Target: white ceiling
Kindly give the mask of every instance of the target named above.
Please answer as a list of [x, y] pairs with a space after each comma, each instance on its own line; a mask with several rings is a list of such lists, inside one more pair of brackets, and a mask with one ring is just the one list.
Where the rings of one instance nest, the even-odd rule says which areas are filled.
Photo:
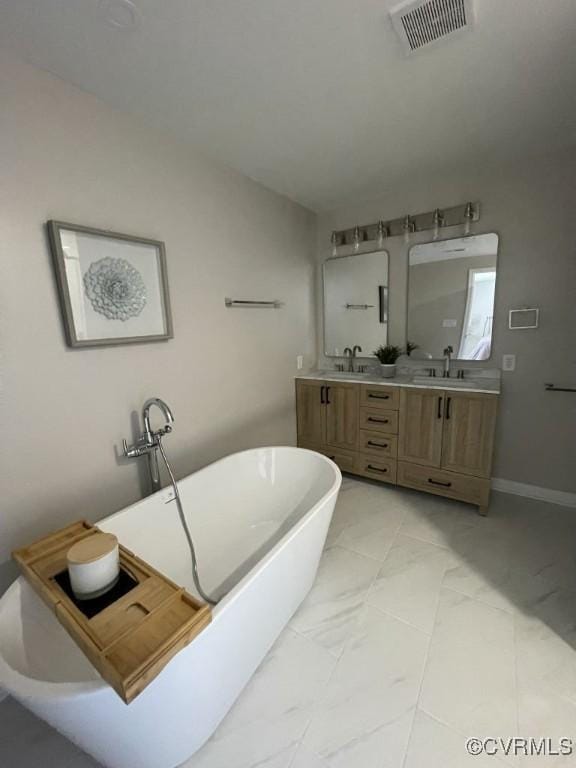
[[99, 0], [0, 0], [0, 43], [14, 45], [27, 59], [115, 105], [179, 135], [220, 161], [315, 210], [327, 210], [357, 197], [384, 192], [415, 171], [436, 172], [474, 159], [483, 162], [533, 154], [576, 143], [576, 0], [475, 0], [476, 24], [473, 32], [407, 58], [393, 32], [387, 11], [397, 0], [134, 0], [140, 21], [134, 29], [116, 29], [102, 19]]

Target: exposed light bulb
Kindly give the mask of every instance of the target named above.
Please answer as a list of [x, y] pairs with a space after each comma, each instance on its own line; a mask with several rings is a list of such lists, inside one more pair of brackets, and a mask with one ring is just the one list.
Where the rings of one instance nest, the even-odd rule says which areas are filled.
[[378, 232], [377, 237], [378, 247], [381, 248], [383, 247], [384, 241], [389, 235], [389, 231], [387, 226], [382, 219], [378, 223]]
[[436, 240], [439, 236], [439, 232], [440, 228], [444, 226], [444, 222], [445, 218], [443, 213], [438, 207], [434, 212], [433, 218], [434, 230], [433, 239]]
[[474, 204], [469, 201], [466, 205], [464, 213], [465, 222], [464, 233], [466, 235], [470, 235], [472, 228], [472, 223], [474, 220], [475, 213]]
[[334, 230], [331, 235], [332, 253], [333, 257], [337, 256], [338, 250], [338, 235], [336, 231]]
[[361, 238], [360, 228], [361, 227], [357, 226], [354, 228], [353, 239], [353, 246], [355, 251], [358, 251], [360, 246]]
[[404, 241], [407, 245], [410, 240], [410, 234], [415, 231], [415, 225], [410, 216], [411, 215], [406, 215], [404, 221], [403, 227], [404, 235]]

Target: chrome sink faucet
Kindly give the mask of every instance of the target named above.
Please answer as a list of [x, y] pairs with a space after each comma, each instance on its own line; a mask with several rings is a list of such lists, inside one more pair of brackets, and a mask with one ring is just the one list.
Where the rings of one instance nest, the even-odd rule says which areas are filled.
[[353, 363], [354, 354], [351, 348], [350, 347], [346, 347], [343, 353], [345, 358], [348, 357], [348, 370], [349, 372], [353, 372], [354, 368]]
[[348, 357], [348, 372], [354, 372], [354, 361], [356, 358], [356, 352], [362, 352], [362, 348], [358, 345], [355, 345], [352, 349], [349, 347], [344, 348], [344, 357]]
[[[172, 425], [174, 421], [173, 413], [168, 405], [161, 398], [154, 397], [145, 401], [142, 410], [142, 417], [144, 425], [144, 431], [136, 442], [130, 446], [124, 438], [123, 447], [124, 456], [128, 458], [137, 458], [143, 456], [148, 457], [152, 493], [162, 489], [157, 454], [159, 446], [159, 439], [172, 431]], [[163, 414], [165, 421], [164, 427], [153, 431], [150, 424], [150, 408], [155, 405]]]
[[450, 344], [443, 350], [444, 358], [444, 362], [443, 375], [446, 379], [450, 377], [450, 368], [451, 356], [453, 353], [453, 348]]

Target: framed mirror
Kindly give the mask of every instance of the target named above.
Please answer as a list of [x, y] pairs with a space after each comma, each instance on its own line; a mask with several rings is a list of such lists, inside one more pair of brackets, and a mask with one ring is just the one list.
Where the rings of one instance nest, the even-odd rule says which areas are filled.
[[377, 347], [387, 342], [388, 315], [388, 254], [385, 250], [332, 258], [324, 262], [323, 269], [324, 301], [324, 352], [327, 357], [342, 357], [346, 347], [352, 348], [357, 345], [362, 349], [361, 356], [370, 356]]
[[498, 234], [490, 233], [419, 244], [410, 249], [408, 261], [408, 303], [407, 338], [418, 347], [418, 358], [442, 359], [446, 347], [452, 346], [454, 360], [488, 360], [491, 356], [495, 292], [497, 275]]

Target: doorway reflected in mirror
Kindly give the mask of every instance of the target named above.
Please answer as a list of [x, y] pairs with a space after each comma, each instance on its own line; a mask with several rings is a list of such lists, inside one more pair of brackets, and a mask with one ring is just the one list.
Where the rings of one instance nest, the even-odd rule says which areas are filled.
[[408, 263], [408, 312], [407, 337], [419, 347], [414, 357], [433, 359], [442, 358], [444, 348], [451, 346], [455, 352], [455, 359], [480, 361], [491, 359], [494, 306], [497, 271], [498, 234], [489, 233], [415, 245], [410, 249]]

